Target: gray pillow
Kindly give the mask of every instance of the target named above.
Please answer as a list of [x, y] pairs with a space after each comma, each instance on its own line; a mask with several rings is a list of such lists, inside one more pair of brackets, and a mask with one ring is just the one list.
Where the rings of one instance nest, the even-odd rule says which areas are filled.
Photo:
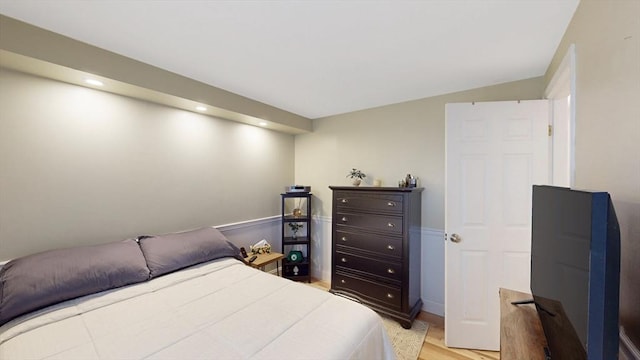
[[102, 291], [148, 280], [150, 273], [140, 249], [134, 239], [100, 245], [76, 247], [49, 251], [27, 256], [10, 261], [0, 270], [0, 326], [18, 316], [59, 302]]
[[139, 237], [139, 243], [147, 263], [152, 278], [177, 270], [200, 263], [224, 257], [233, 257], [242, 260], [239, 249], [234, 245], [228, 241], [226, 237], [218, 230], [210, 227], [190, 231], [156, 236], [143, 236]]

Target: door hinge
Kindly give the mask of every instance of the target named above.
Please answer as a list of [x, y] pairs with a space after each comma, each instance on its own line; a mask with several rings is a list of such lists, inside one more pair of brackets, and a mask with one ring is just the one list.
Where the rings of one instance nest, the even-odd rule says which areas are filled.
[[553, 130], [552, 125], [548, 125], [548, 136], [550, 137], [552, 136], [552, 132]]

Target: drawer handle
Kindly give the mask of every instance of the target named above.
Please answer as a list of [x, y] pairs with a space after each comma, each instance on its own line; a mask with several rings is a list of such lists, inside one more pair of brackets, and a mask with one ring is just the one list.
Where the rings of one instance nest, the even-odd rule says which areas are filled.
[[387, 245], [387, 249], [391, 251], [395, 250], [395, 247], [392, 245]]
[[387, 298], [392, 299], [394, 298], [394, 295], [390, 293], [387, 293]]
[[348, 203], [348, 200], [344, 198], [340, 201], [343, 203]]
[[387, 273], [391, 274], [395, 274], [395, 270], [391, 268], [390, 267], [387, 271]]
[[390, 222], [386, 225], [390, 228], [394, 228], [395, 226], [396, 225]]
[[341, 221], [342, 219], [342, 222], [347, 222], [347, 218], [346, 217], [342, 217]]
[[346, 284], [346, 280], [342, 279], [340, 280], [341, 284]]
[[346, 236], [342, 236], [341, 239], [343, 242], [346, 242], [347, 240]]
[[391, 201], [390, 200], [387, 204], [387, 206], [391, 207], [395, 207], [396, 205], [396, 203]]
[[343, 257], [342, 256], [341, 261], [342, 263], [346, 263], [347, 261], [347, 259]]

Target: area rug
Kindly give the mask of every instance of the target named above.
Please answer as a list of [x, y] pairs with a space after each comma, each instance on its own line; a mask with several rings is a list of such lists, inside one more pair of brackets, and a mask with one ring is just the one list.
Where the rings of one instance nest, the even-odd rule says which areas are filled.
[[382, 316], [383, 322], [393, 346], [398, 360], [414, 360], [418, 359], [420, 351], [423, 345], [428, 329], [428, 324], [421, 320], [415, 319], [411, 328], [412, 329], [404, 329], [398, 322], [384, 316]]
[[[415, 319], [411, 328], [412, 329], [405, 329], [396, 321], [381, 315], [383, 322], [383, 324], [393, 345], [396, 354], [397, 360], [417, 360], [425, 339], [428, 329], [428, 324], [421, 320]], [[320, 282], [313, 282], [307, 285], [310, 285], [324, 291], [328, 291], [330, 285]]]

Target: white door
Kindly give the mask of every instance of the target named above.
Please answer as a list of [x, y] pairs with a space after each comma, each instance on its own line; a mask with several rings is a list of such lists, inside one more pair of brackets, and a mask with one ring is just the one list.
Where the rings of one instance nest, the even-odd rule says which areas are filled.
[[548, 140], [549, 106], [546, 100], [446, 104], [446, 137], [445, 242], [445, 345], [452, 347], [499, 350], [499, 287], [529, 292], [530, 260], [530, 231], [532, 185], [549, 183], [549, 144]]

